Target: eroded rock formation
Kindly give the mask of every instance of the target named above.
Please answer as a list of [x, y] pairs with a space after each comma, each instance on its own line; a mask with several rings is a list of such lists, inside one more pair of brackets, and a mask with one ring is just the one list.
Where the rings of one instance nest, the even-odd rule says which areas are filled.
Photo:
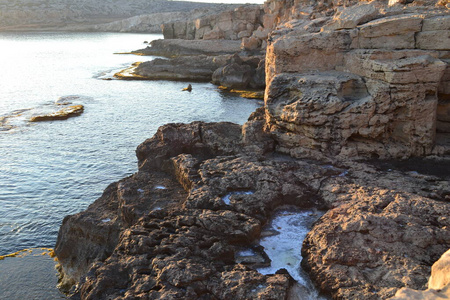
[[[316, 152], [347, 156], [367, 156], [404, 158], [417, 155], [442, 154], [444, 150], [440, 144], [446, 144], [448, 139], [447, 118], [449, 53], [450, 47], [450, 16], [440, 9], [414, 14], [411, 9], [387, 16], [374, 4], [362, 4], [351, 8], [347, 15], [344, 10], [332, 19], [319, 23], [315, 20], [305, 22], [287, 32], [274, 32], [274, 41], [267, 47], [267, 109], [266, 114], [269, 128], [280, 144], [279, 150], [298, 157]], [[437, 35], [443, 39], [433, 40]], [[323, 24], [319, 29], [316, 24]]]
[[182, 21], [170, 23], [168, 22], [162, 25], [163, 34], [165, 39], [200, 39], [211, 40], [220, 39], [237, 40], [249, 36], [261, 25], [262, 21], [261, 17], [263, 12], [261, 5], [245, 5], [213, 15], [201, 17], [193, 16], [187, 21]]
[[[256, 113], [244, 127], [228, 123], [169, 124], [160, 128], [154, 137], [138, 146], [139, 172], [111, 186], [87, 211], [65, 219], [61, 228], [56, 251], [67, 280], [73, 283], [83, 274], [77, 293], [83, 299], [124, 299], [128, 297], [147, 297], [158, 299], [190, 298], [223, 299], [234, 297], [241, 299], [283, 299], [291, 287], [287, 274], [261, 275], [250, 265], [244, 266], [235, 262], [234, 255], [239, 249], [250, 246], [257, 240], [262, 226], [276, 207], [287, 204], [305, 208], [314, 207], [330, 209], [308, 235], [303, 248], [304, 265], [321, 289], [341, 299], [383, 299], [393, 295], [397, 288], [404, 286], [420, 289], [425, 287], [431, 264], [450, 247], [448, 225], [450, 188], [448, 175], [411, 172], [389, 169], [385, 166], [351, 162], [323, 162], [308, 160], [298, 160], [272, 152], [273, 140], [259, 130], [264, 118]], [[449, 167], [448, 159], [433, 164]], [[222, 198], [229, 193], [230, 203], [226, 204]], [[232, 193], [245, 190], [250, 193]]]
[[[244, 264], [235, 257], [239, 250], [254, 246], [274, 209], [284, 205], [327, 210], [308, 234], [302, 248], [302, 265], [320, 290], [335, 299], [386, 299], [394, 296], [399, 288], [425, 289], [433, 263], [450, 248], [450, 143], [448, 137], [448, 74], [450, 18], [446, 6], [435, 2], [388, 5], [384, 2], [348, 3], [348, 8], [336, 1], [312, 3], [273, 0], [266, 3], [257, 49], [267, 42], [265, 105], [254, 112], [243, 126], [229, 123], [213, 123], [169, 124], [161, 127], [153, 137], [140, 145], [137, 150], [139, 170], [135, 175], [110, 185], [103, 195], [84, 212], [66, 218], [61, 228], [56, 249], [66, 287], [78, 282], [73, 292], [82, 299], [126, 299], [139, 298], [162, 299], [287, 299], [296, 289], [289, 275], [281, 269], [279, 274], [261, 275], [252, 263]], [[243, 59], [235, 57], [228, 62], [235, 70], [245, 74]], [[159, 43], [181, 49], [184, 42], [201, 43], [196, 41], [171, 40]], [[227, 72], [222, 68], [217, 78], [225, 83]], [[262, 34], [268, 28], [272, 30], [269, 36]]]

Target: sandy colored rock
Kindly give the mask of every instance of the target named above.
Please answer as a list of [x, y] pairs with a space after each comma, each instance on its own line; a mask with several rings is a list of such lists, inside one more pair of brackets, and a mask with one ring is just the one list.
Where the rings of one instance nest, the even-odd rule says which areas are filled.
[[[260, 5], [244, 5], [216, 13], [203, 16], [192, 16], [186, 20], [171, 23], [167, 21], [163, 26], [163, 33], [165, 39], [181, 38], [190, 40], [195, 39], [199, 39], [210, 40], [219, 39], [236, 40], [242, 38], [244, 31], [249, 31], [248, 35], [250, 36], [252, 31], [260, 25], [260, 21], [262, 10]], [[241, 32], [241, 37], [238, 36]]]
[[433, 264], [431, 272], [431, 276], [428, 283], [428, 288], [431, 289], [437, 289], [435, 290], [443, 289], [450, 286], [450, 250], [449, 250], [443, 254], [437, 262]]
[[380, 14], [376, 6], [372, 4], [363, 4], [359, 5], [352, 6], [347, 9], [343, 10], [340, 14], [335, 15], [332, 22], [322, 27], [324, 31], [329, 30], [350, 29], [354, 28], [358, 25], [370, 21], [375, 18]]
[[141, 55], [171, 56], [196, 55], [212, 55], [212, 56], [228, 54], [233, 54], [240, 51], [240, 41], [210, 40], [193, 40], [172, 39], [168, 40], [155, 40], [150, 43], [150, 47], [132, 52]]
[[40, 115], [34, 116], [30, 118], [30, 122], [52, 121], [55, 120], [63, 120], [67, 119], [71, 117], [78, 116], [82, 114], [84, 110], [84, 106], [82, 105], [72, 105], [74, 106], [70, 106], [63, 108], [56, 112], [43, 115]]
[[403, 288], [397, 291], [394, 297], [388, 299], [393, 300], [401, 300], [405, 299], [422, 300], [447, 299], [450, 299], [450, 258], [450, 250], [446, 251], [438, 261], [433, 264], [431, 271], [431, 276], [428, 282], [428, 289], [423, 291], [419, 290], [415, 290], [410, 288]]

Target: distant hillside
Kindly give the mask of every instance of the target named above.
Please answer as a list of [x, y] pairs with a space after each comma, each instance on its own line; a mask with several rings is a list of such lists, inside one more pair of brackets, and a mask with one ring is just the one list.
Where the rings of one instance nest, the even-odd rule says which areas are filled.
[[184, 12], [201, 8], [217, 8], [224, 9], [232, 5], [162, 0], [52, 0], [17, 0], [13, 1], [7, 0], [0, 0], [0, 31], [10, 30], [33, 29], [49, 29], [63, 26], [79, 24], [79, 25], [100, 24], [119, 20], [139, 15], [166, 12]]

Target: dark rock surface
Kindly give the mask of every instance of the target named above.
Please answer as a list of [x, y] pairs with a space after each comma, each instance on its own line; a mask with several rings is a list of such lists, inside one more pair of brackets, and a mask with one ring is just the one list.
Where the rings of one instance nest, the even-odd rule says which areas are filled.
[[138, 75], [140, 79], [159, 80], [173, 80], [196, 81], [210, 81], [213, 73], [217, 68], [221, 66], [228, 56], [220, 56], [216, 57], [203, 55], [198, 56], [180, 57], [169, 59], [165, 59], [157, 58], [153, 60], [141, 63], [135, 68], [134, 73]]
[[[391, 169], [387, 170], [362, 162], [300, 160], [272, 152], [274, 142], [262, 129], [264, 122], [264, 107], [253, 114], [243, 127], [229, 123], [213, 123], [169, 124], [161, 127], [156, 134], [138, 147], [139, 173], [110, 186], [100, 198], [85, 212], [65, 218], [55, 251], [66, 274], [79, 283], [74, 297], [85, 299], [231, 299], [286, 299], [292, 284], [287, 274], [260, 275], [252, 264], [243, 266], [236, 261], [235, 254], [240, 248], [255, 245], [264, 225], [276, 207], [287, 204], [303, 208], [317, 207], [329, 209], [308, 235], [303, 247], [304, 265], [320, 288], [337, 299], [386, 299], [401, 287], [423, 288], [433, 262], [450, 247], [449, 225], [450, 197], [449, 174], [437, 176]], [[223, 200], [226, 195], [230, 199], [228, 204]]]
[[238, 54], [234, 54], [227, 62], [224, 66], [222, 66], [215, 71], [212, 76], [212, 82], [217, 85], [229, 88], [237, 88], [246, 89], [244, 88], [263, 89], [265, 86], [265, 70], [264, 66], [265, 60], [259, 57], [251, 57], [244, 60]]

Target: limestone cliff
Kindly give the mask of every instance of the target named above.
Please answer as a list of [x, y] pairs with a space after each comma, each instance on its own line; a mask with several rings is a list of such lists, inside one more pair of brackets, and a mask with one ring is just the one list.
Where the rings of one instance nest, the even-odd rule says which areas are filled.
[[267, 128], [279, 143], [278, 150], [299, 157], [316, 153], [325, 153], [329, 155], [407, 158], [413, 156], [448, 153], [449, 134], [448, 125], [448, 104], [450, 32], [450, 16], [446, 7], [389, 7], [379, 2], [371, 2], [340, 9], [332, 16], [316, 19], [311, 16], [286, 24], [278, 25], [280, 29], [271, 33], [272, 42], [267, 46], [266, 67], [267, 82], [266, 99], [266, 110]]
[[[260, 275], [254, 262], [239, 262], [236, 254], [243, 249], [255, 249], [263, 225], [267, 223], [275, 208], [284, 205], [322, 209], [326, 211], [309, 232], [302, 246], [302, 265], [320, 291], [336, 299], [388, 299], [402, 288], [425, 289], [432, 266], [450, 247], [450, 179], [449, 104], [450, 17], [446, 1], [415, 1], [406, 3], [322, 1], [318, 2], [270, 0], [265, 4], [260, 27], [242, 39], [242, 47], [248, 50], [253, 39], [256, 50], [264, 50], [266, 44], [266, 89], [264, 106], [253, 113], [242, 127], [232, 123], [214, 123], [168, 124], [159, 128], [155, 135], [141, 144], [136, 151], [139, 167], [138, 173], [109, 186], [105, 193], [84, 212], [66, 217], [60, 230], [55, 251], [60, 261], [64, 285], [76, 284], [73, 299], [253, 299], [297, 299], [292, 278], [283, 270], [271, 275]], [[433, 275], [433, 282], [447, 279]], [[238, 57], [233, 57], [229, 63], [237, 65]], [[174, 39], [171, 45], [184, 42]]]

